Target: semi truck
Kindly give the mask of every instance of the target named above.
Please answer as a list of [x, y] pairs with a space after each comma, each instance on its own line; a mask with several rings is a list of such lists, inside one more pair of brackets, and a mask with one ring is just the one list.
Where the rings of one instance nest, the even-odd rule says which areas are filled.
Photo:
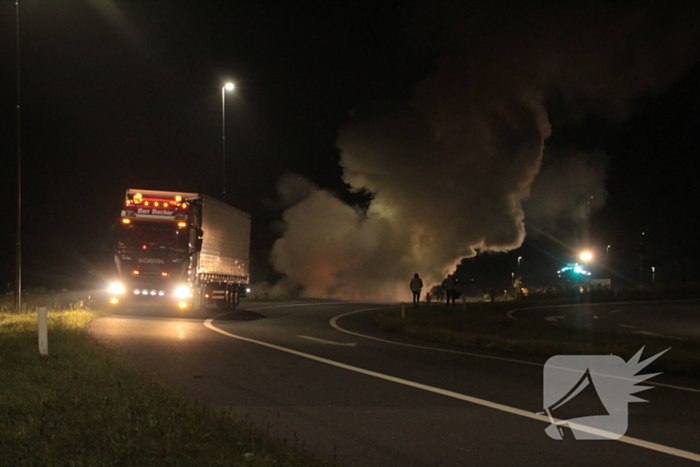
[[213, 304], [220, 310], [236, 309], [241, 297], [245, 297], [250, 279], [249, 270], [251, 215], [208, 196], [196, 193], [127, 189], [119, 221], [114, 226], [113, 239], [114, 259], [119, 280], [110, 284], [108, 290], [110, 303], [114, 305], [136, 305], [147, 304], [170, 305], [182, 308], [205, 308]]

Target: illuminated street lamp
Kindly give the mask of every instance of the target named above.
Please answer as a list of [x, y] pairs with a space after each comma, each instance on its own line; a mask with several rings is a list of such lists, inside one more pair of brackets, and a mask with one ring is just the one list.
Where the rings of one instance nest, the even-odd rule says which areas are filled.
[[583, 251], [582, 253], [581, 251], [579, 258], [585, 263], [590, 262], [593, 258], [593, 254], [589, 251]]
[[225, 92], [234, 90], [235, 86], [232, 82], [226, 82], [222, 88], [222, 148], [223, 170], [223, 201], [226, 202], [226, 152], [225, 129], [226, 129], [225, 122]]
[[522, 258], [522, 256], [519, 256], [517, 259], [518, 272], [518, 276], [521, 277], [521, 273], [520, 266]]

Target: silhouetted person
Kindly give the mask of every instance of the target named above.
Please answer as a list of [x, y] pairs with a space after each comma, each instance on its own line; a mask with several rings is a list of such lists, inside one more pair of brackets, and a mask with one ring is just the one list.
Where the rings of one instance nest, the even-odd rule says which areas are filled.
[[443, 281], [442, 285], [445, 290], [446, 296], [446, 304], [449, 305], [451, 298], [452, 302], [452, 305], [455, 306], [456, 290], [456, 281], [453, 275], [448, 275], [446, 279]]
[[514, 300], [518, 300], [521, 298], [522, 284], [522, 280], [520, 276], [518, 276], [514, 278], [513, 285], [513, 296]]
[[410, 288], [412, 292], [413, 296], [413, 306], [417, 308], [419, 305], [420, 300], [420, 296], [423, 285], [423, 283], [418, 274], [416, 272], [410, 282]]

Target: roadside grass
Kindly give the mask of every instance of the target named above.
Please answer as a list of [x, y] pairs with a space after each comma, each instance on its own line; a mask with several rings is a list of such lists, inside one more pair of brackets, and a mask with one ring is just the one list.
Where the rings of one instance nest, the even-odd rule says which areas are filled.
[[201, 465], [266, 466], [325, 465], [289, 442], [234, 419], [222, 410], [210, 408], [195, 400], [181, 395], [127, 365], [118, 357], [96, 344], [85, 330], [87, 323], [103, 313], [90, 310], [49, 311], [49, 356], [40, 358], [37, 348], [37, 313], [0, 313], [0, 465], [16, 466], [31, 465], [132, 465], [136, 466], [163, 465], [178, 466]]
[[461, 306], [449, 307], [440, 304], [418, 309], [406, 308], [406, 318], [401, 318], [400, 308], [393, 308], [376, 312], [373, 316], [375, 323], [382, 329], [437, 342], [456, 345], [467, 348], [543, 357], [542, 361], [551, 356], [565, 354], [615, 354], [628, 359], [644, 346], [643, 359], [669, 348], [670, 350], [650, 366], [651, 371], [661, 371], [671, 374], [700, 377], [700, 343], [696, 340], [682, 340], [652, 336], [590, 331], [584, 328], [576, 328], [560, 325], [511, 320], [504, 313], [517, 307], [512, 303], [490, 303], [468, 304], [465, 312]]

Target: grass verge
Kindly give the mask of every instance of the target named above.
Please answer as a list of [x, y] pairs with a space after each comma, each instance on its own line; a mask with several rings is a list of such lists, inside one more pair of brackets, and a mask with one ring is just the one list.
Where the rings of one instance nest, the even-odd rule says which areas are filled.
[[49, 357], [39, 357], [37, 347], [37, 313], [13, 314], [0, 312], [0, 465], [105, 465], [172, 465], [232, 465], [237, 466], [324, 465], [301, 450], [233, 419], [221, 410], [209, 408], [203, 404], [179, 394], [137, 371], [95, 343], [85, 330], [86, 324], [100, 313], [88, 310], [49, 311]]
[[460, 306], [452, 308], [438, 305], [419, 309], [406, 309], [407, 318], [401, 318], [400, 307], [376, 312], [373, 317], [376, 324], [382, 329], [437, 342], [451, 344], [469, 348], [537, 356], [545, 358], [562, 354], [615, 354], [628, 359], [645, 345], [643, 358], [669, 348], [669, 352], [652, 364], [651, 370], [688, 376], [700, 377], [700, 343], [696, 340], [681, 340], [642, 335], [629, 335], [617, 333], [596, 332], [559, 325], [544, 325], [540, 323], [510, 320], [504, 312], [515, 307], [512, 303], [497, 304], [468, 304], [466, 312]]

